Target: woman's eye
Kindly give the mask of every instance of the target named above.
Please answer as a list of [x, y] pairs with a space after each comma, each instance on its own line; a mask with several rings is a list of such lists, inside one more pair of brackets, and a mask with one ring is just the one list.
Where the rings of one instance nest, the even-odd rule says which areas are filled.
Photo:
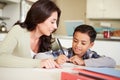
[[50, 22], [53, 24], [54, 24], [54, 22]]
[[53, 24], [56, 22], [51, 22]]

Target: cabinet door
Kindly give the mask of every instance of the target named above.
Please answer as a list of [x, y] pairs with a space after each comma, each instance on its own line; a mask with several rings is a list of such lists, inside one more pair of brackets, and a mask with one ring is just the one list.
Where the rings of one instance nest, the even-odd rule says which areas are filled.
[[7, 3], [20, 3], [20, 0], [0, 0], [1, 1]]
[[104, 8], [103, 4], [103, 0], [87, 0], [87, 18], [103, 18], [103, 6]]
[[7, 0], [9, 1], [17, 3], [20, 3], [20, 0]]
[[33, 3], [37, 1], [38, 0], [25, 0]]
[[104, 18], [116, 19], [120, 19], [120, 0], [104, 0]]
[[87, 18], [103, 19], [120, 19], [120, 14], [119, 16], [120, 12], [120, 7], [119, 3], [120, 5], [120, 0], [87, 0]]

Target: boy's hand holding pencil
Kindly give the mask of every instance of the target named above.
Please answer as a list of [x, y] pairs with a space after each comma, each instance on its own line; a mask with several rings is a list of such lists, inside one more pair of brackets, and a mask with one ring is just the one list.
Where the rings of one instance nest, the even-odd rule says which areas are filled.
[[62, 64], [68, 62], [69, 62], [69, 60], [67, 56], [66, 56], [61, 44], [58, 38], [57, 39], [58, 43], [61, 51], [62, 51], [62, 54], [58, 56], [59, 57], [55, 60], [58, 64]]
[[62, 64], [68, 62], [66, 61], [70, 61], [69, 60], [66, 55], [62, 54], [61, 55], [60, 54], [56, 60], [55, 60], [58, 64]]

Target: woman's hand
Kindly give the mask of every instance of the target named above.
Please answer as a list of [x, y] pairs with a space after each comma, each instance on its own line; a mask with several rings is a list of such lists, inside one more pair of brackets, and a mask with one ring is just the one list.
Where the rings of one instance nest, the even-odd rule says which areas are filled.
[[68, 56], [62, 55], [58, 56], [59, 57], [55, 60], [58, 64], [62, 64], [66, 62], [67, 61], [68, 61], [70, 60], [66, 57]]
[[55, 59], [45, 59], [41, 60], [41, 67], [44, 68], [50, 69], [51, 68], [60, 68], [62, 67], [53, 60]]
[[70, 62], [72, 62], [74, 64], [78, 65], [85, 66], [84, 60], [83, 59], [78, 57], [76, 54], [75, 56], [74, 56], [70, 58]]

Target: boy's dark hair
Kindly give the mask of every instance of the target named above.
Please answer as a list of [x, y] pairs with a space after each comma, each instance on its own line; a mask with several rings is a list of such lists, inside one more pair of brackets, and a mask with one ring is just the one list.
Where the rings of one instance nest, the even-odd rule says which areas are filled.
[[95, 41], [97, 34], [97, 33], [93, 27], [89, 25], [83, 24], [84, 25], [80, 25], [75, 28], [73, 35], [74, 37], [75, 32], [79, 32], [88, 34], [89, 38], [90, 36], [90, 41], [93, 42]]

